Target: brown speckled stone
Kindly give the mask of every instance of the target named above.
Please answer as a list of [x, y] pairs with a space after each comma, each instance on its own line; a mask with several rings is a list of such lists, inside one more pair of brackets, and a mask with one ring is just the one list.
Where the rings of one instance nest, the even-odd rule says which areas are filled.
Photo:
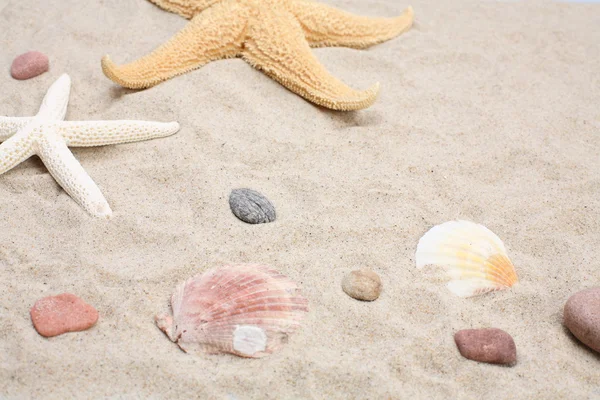
[[374, 272], [368, 269], [354, 270], [344, 278], [342, 282], [342, 288], [344, 292], [354, 299], [366, 301], [373, 301], [377, 299], [381, 293], [382, 285], [380, 277]]
[[456, 333], [454, 337], [457, 346], [462, 356], [469, 359], [481, 362], [497, 364], [512, 364], [516, 362], [517, 358], [515, 342], [511, 336], [503, 330], [495, 328], [488, 328], [486, 329], [471, 329], [461, 330]]
[[11, 67], [11, 74], [13, 78], [20, 80], [26, 80], [37, 76], [49, 70], [49, 60], [47, 56], [42, 53], [35, 51], [30, 51], [15, 58]]
[[56, 336], [68, 332], [72, 332], [85, 330], [93, 326], [98, 321], [98, 312], [94, 307], [86, 303], [78, 297], [72, 294], [65, 293], [55, 296], [51, 296], [40, 299], [35, 303], [30, 312], [33, 325], [40, 335], [47, 337]]
[[600, 287], [594, 287], [574, 294], [567, 301], [564, 308], [564, 324], [572, 333], [576, 337], [583, 343], [595, 351], [600, 352]]

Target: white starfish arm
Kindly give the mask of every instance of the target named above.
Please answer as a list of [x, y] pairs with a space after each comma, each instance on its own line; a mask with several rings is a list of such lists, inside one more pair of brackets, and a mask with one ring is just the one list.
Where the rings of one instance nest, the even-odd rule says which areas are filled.
[[62, 74], [51, 86], [48, 90], [44, 98], [37, 115], [36, 116], [43, 119], [56, 120], [64, 120], [66, 114], [70, 91], [71, 83], [71, 78], [66, 74]]
[[28, 130], [23, 130], [9, 138], [0, 145], [0, 175], [11, 169], [22, 162], [31, 157], [34, 153], [33, 140], [32, 140]]
[[6, 140], [13, 135], [20, 129], [32, 121], [33, 121], [33, 117], [4, 117], [0, 116], [0, 143]]
[[117, 144], [140, 141], [145, 140], [169, 136], [177, 132], [181, 128], [177, 122], [164, 123], [145, 121], [122, 120], [124, 121], [64, 121], [57, 123], [58, 132], [66, 141], [69, 146], [77, 146], [81, 147]]
[[51, 174], [63, 189], [78, 203], [93, 216], [109, 218], [112, 214], [112, 211], [106, 200], [100, 190], [73, 155], [68, 148], [64, 140], [54, 129], [48, 128], [45, 133], [38, 141], [38, 148], [37, 153]]

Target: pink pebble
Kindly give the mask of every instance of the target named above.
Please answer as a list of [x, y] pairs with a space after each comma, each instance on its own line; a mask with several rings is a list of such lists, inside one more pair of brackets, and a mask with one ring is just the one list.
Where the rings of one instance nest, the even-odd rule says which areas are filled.
[[37, 76], [49, 70], [49, 60], [47, 56], [37, 51], [31, 51], [18, 56], [13, 62], [11, 68], [11, 74], [13, 78], [20, 80], [26, 80]]
[[516, 345], [511, 335], [501, 329], [493, 328], [486, 328], [482, 329], [467, 329], [458, 331], [454, 337], [457, 346], [462, 356], [468, 359], [481, 362], [496, 364], [512, 364], [516, 363], [517, 359]]
[[78, 297], [72, 294], [65, 293], [55, 296], [51, 296], [40, 299], [35, 303], [30, 312], [32, 321], [35, 328], [40, 335], [47, 337], [55, 336], [69, 332], [83, 331], [93, 326], [98, 321], [98, 312], [94, 307], [86, 303]]

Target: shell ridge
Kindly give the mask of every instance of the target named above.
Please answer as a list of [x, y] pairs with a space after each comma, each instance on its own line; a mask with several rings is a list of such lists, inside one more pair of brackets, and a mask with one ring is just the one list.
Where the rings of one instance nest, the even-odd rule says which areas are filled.
[[[172, 318], [157, 315], [156, 322], [158, 327], [165, 332], [171, 332], [180, 348], [186, 352], [202, 351], [208, 353], [229, 353], [245, 357], [257, 358], [271, 353], [285, 344], [289, 335], [299, 329], [308, 309], [308, 300], [301, 295], [301, 291], [297, 284], [284, 275], [266, 266], [251, 264], [229, 265], [194, 276], [177, 286], [171, 300]], [[167, 325], [176, 327], [175, 331], [165, 331]]]
[[[223, 305], [227, 300], [227, 296], [229, 296], [229, 292], [224, 289], [230, 290], [239, 282], [247, 278], [248, 277], [240, 273], [241, 274], [235, 274], [229, 275], [231, 268], [226, 266], [223, 271], [223, 274], [218, 277], [217, 281], [210, 287], [206, 289], [212, 293], [215, 289], [220, 289], [225, 295], [216, 297], [212, 307], [202, 311], [203, 312], [203, 316], [207, 317], [214, 310]], [[228, 280], [222, 283], [217, 283], [220, 279], [227, 277]]]
[[507, 254], [504, 244], [500, 238], [485, 226], [467, 221], [450, 221], [433, 227], [420, 238], [415, 256], [417, 268], [421, 268], [428, 265], [444, 266], [450, 278], [448, 288], [454, 293], [460, 296], [470, 296], [494, 290], [499, 290], [511, 287], [518, 279], [514, 266]]
[[[478, 264], [474, 261], [470, 260], [460, 260], [461, 264], [464, 268], [460, 268], [452, 265], [456, 260], [456, 256], [447, 255], [437, 256], [438, 262], [427, 263], [426, 265], [439, 265], [443, 267], [448, 270], [456, 270], [461, 273], [463, 272], [463, 269], [482, 272], [488, 271], [483, 264], [487, 261], [482, 261], [482, 264]], [[493, 268], [490, 272], [490, 275], [496, 276], [500, 281], [506, 282], [510, 282], [509, 275], [503, 269], [498, 267], [494, 264], [490, 263]], [[442, 259], [447, 259], [443, 262]]]
[[[490, 242], [485, 238], [475, 241], [467, 235], [461, 236], [457, 236], [447, 235], [447, 237], [437, 237], [423, 242], [418, 250], [422, 252], [425, 251], [422, 247], [448, 249], [452, 250], [457, 248], [463, 251], [467, 251], [485, 258], [490, 257], [485, 254], [476, 250], [477, 245], [481, 245], [483, 243], [491, 244], [493, 249], [496, 250], [493, 254], [504, 254], [506, 253], [504, 249], [496, 244]], [[460, 240], [467, 242], [467, 243], [455, 244]], [[451, 241], [443, 241], [447, 238], [454, 239]]]
[[[255, 299], [255, 302], [249, 304], [246, 306], [254, 306], [264, 304], [265, 300], [274, 299], [281, 299], [284, 294], [286, 293], [282, 293], [277, 295], [265, 297], [262, 296]], [[209, 315], [213, 318], [210, 319], [214, 320], [217, 319], [224, 314], [228, 315], [229, 309], [222, 308], [220, 312], [211, 312], [210, 314], [207, 312], [203, 315]], [[238, 301], [254, 294], [271, 293], [268, 289], [262, 292], [252, 293], [248, 293], [230, 301]], [[292, 300], [291, 299], [285, 304], [291, 304]], [[217, 311], [216, 309], [212, 311]]]
[[171, 306], [174, 317], [180, 314], [183, 305], [185, 289], [187, 284], [187, 280], [177, 286], [175, 291], [171, 299]]
[[[211, 327], [213, 334], [207, 343], [215, 344], [222, 343], [221, 347], [225, 347], [229, 346], [229, 340], [231, 337], [231, 332], [237, 327], [241, 325], [261, 327], [268, 337], [272, 337], [274, 333], [294, 333], [300, 326], [300, 320], [293, 324], [279, 325], [265, 325], [265, 321], [261, 319], [257, 319], [255, 320], [250, 320], [246, 323], [230, 324], [223, 324], [212, 326]], [[271, 344], [267, 342], [267, 348], [271, 348]]]
[[[292, 323], [284, 325], [277, 324], [271, 325], [265, 325], [265, 322], [263, 318], [258, 319], [252, 319], [239, 323], [225, 323], [217, 324], [209, 327], [213, 333], [203, 344], [230, 352], [233, 352], [232, 340], [233, 338], [231, 333], [239, 326], [255, 326], [261, 328], [267, 337], [266, 347], [266, 351], [272, 350], [279, 344], [272, 342], [283, 334], [287, 337], [289, 333], [292, 333], [300, 327], [300, 321], [295, 321]], [[281, 320], [275, 320], [279, 322]]]
[[252, 309], [244, 309], [234, 314], [230, 314], [222, 316], [223, 317], [213, 319], [206, 322], [211, 323], [221, 321], [226, 318], [231, 318], [229, 319], [235, 320], [237, 316], [246, 314], [247, 313], [257, 314], [261, 313], [265, 313], [268, 315], [274, 312], [281, 314], [295, 314], [296, 311], [308, 311], [307, 306], [303, 304], [298, 304], [296, 307], [292, 304], [286, 303], [282, 305], [289, 309], [285, 310], [259, 309], [254, 310]]
[[[263, 292], [256, 292], [247, 293], [249, 292], [244, 292], [235, 297], [236, 293], [229, 292], [226, 296], [220, 297], [221, 302], [215, 302], [214, 306], [209, 309], [204, 311], [204, 316], [208, 317], [209, 315], [213, 315], [215, 311], [216, 311], [220, 308], [222, 308], [224, 304], [227, 304], [238, 301], [251, 295], [259, 293]], [[248, 283], [257, 282], [261, 278], [258, 278]], [[266, 284], [266, 282], [261, 282], [262, 285]], [[271, 289], [266, 289], [264, 292], [269, 291]], [[238, 286], [234, 289], [240, 289]]]
[[227, 286], [237, 279], [237, 280], [242, 279], [242, 276], [234, 273], [232, 270], [231, 266], [227, 266], [220, 270], [220, 274], [218, 277], [217, 282], [216, 280], [215, 285], [223, 286]]
[[[479, 231], [476, 237], [483, 238], [487, 241], [493, 243], [498, 250], [504, 253], [506, 252], [503, 242], [496, 234], [484, 226], [473, 222], [462, 220], [450, 221], [436, 226], [432, 228], [423, 236], [419, 242], [429, 242], [438, 243], [443, 239], [447, 238], [460, 239], [470, 241], [473, 237], [472, 232], [468, 229]], [[460, 224], [468, 225], [465, 227], [461, 227]]]
[[[240, 297], [235, 301], [229, 302], [233, 305], [240, 303], [240, 300], [248, 299], [244, 304], [243, 308], [263, 306], [267, 304], [273, 306], [272, 302], [275, 301], [278, 305], [283, 304], [295, 304], [296, 300], [296, 296], [289, 296], [289, 298], [285, 292], [274, 292], [267, 290], [261, 292], [248, 294]], [[214, 310], [217, 311], [210, 314], [214, 318], [220, 316], [224, 312], [229, 312], [229, 308], [222, 308], [219, 310]], [[261, 296], [254, 296], [257, 294]]]

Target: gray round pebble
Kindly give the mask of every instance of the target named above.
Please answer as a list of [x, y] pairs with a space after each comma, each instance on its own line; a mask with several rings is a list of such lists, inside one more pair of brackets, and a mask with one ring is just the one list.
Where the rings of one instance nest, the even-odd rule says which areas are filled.
[[266, 223], [275, 221], [276, 217], [275, 209], [272, 203], [264, 196], [258, 192], [250, 189], [243, 188], [232, 190], [229, 199], [230, 208], [235, 216], [246, 223], [255, 224]]

